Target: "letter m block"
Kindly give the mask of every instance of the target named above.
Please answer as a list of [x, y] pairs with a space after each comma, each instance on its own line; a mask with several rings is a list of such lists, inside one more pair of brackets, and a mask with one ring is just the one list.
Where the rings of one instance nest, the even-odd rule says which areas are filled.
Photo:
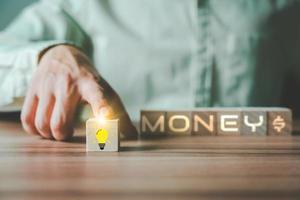
[[141, 111], [140, 122], [140, 131], [143, 136], [152, 135], [162, 135], [166, 134], [165, 119], [166, 121], [166, 112], [162, 111]]

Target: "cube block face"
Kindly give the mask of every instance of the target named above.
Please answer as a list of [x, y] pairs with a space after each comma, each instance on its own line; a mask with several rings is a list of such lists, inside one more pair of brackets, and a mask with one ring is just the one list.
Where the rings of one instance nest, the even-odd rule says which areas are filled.
[[263, 111], [258, 110], [256, 111], [246, 111], [242, 112], [242, 118], [240, 119], [244, 120], [241, 122], [241, 134], [244, 135], [258, 135], [265, 136], [267, 133], [267, 113]]
[[218, 130], [217, 135], [225, 135], [223, 136], [230, 135], [240, 135], [241, 119], [241, 112], [239, 111], [221, 111], [217, 113], [218, 125]]
[[192, 112], [192, 134], [195, 135], [216, 135], [217, 133], [217, 113], [215, 112], [208, 111], [206, 112]]
[[160, 111], [141, 111], [141, 117], [140, 128], [141, 132], [144, 136], [149, 135], [165, 135], [166, 133], [165, 122], [166, 124], [166, 112]]
[[268, 112], [268, 135], [279, 135], [277, 136], [284, 135], [291, 135], [292, 129], [292, 114], [290, 110], [286, 110], [288, 111], [274, 111]]
[[169, 135], [189, 135], [191, 134], [192, 126], [192, 121], [190, 120], [191, 116], [191, 112], [185, 112], [169, 111], [171, 112], [167, 112], [166, 116], [167, 130], [166, 130]]
[[106, 152], [115, 151], [119, 151], [119, 139], [118, 120], [106, 120], [101, 122], [94, 118], [93, 119], [89, 119], [86, 123], [86, 150], [87, 152], [91, 151], [95, 151], [99, 152], [102, 151]]

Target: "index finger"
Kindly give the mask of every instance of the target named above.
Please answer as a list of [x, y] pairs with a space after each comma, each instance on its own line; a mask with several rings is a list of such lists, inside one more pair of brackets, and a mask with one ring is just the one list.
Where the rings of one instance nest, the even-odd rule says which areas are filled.
[[120, 98], [107, 82], [101, 78], [98, 80], [91, 79], [87, 80], [83, 80], [79, 82], [79, 92], [81, 95], [82, 99], [89, 103], [91, 105], [94, 115], [97, 116], [100, 114], [101, 110], [106, 110], [106, 117], [109, 119], [114, 119], [118, 118], [120, 122], [120, 131], [122, 135], [123, 133], [124, 138], [131, 139], [137, 138], [137, 131], [135, 127], [132, 123], [128, 114]]

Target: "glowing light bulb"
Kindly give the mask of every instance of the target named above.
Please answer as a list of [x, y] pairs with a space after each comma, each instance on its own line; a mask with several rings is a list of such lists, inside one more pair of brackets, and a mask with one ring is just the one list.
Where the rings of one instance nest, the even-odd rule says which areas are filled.
[[86, 123], [86, 151], [104, 152], [117, 151], [119, 150], [119, 130], [118, 126], [119, 122], [118, 119], [111, 120], [106, 118], [102, 118], [97, 116], [98, 117], [88, 119]]
[[104, 129], [100, 128], [96, 133], [96, 138], [99, 146], [101, 150], [103, 150], [107, 141], [108, 137], [108, 131]]
[[104, 124], [106, 121], [106, 117], [108, 112], [106, 108], [101, 108], [97, 116], [96, 117], [100, 124]]
[[97, 121], [98, 120], [100, 124], [104, 124], [106, 119], [105, 120], [105, 116], [101, 114], [100, 113], [97, 117]]

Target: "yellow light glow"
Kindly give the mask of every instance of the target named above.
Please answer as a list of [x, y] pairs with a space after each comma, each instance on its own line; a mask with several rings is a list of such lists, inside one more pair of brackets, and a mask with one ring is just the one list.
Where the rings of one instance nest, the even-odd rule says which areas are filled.
[[97, 120], [100, 124], [104, 124], [106, 120], [106, 119], [104, 115], [100, 113], [96, 118], [97, 118]]

